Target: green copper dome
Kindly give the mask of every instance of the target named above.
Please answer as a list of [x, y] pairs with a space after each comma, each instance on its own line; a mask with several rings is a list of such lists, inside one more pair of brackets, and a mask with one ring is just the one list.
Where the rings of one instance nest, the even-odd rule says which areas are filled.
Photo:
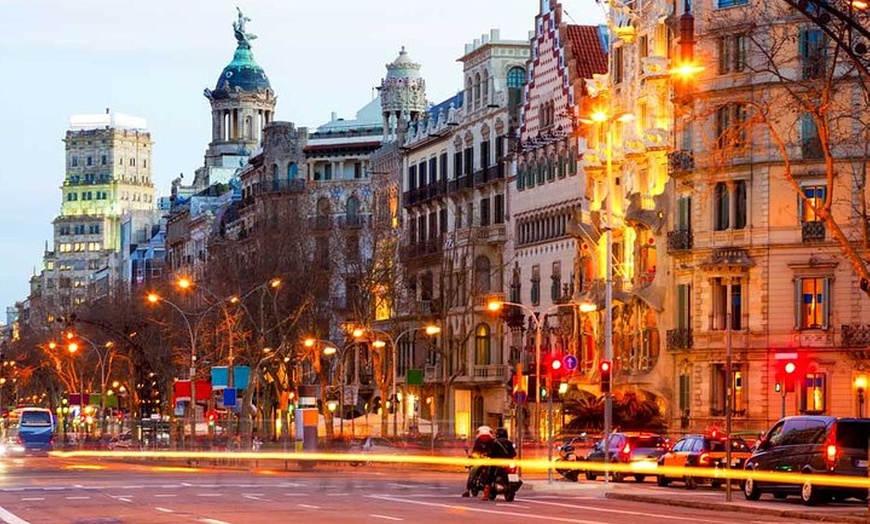
[[247, 43], [240, 43], [235, 52], [233, 59], [223, 70], [216, 84], [215, 91], [233, 91], [237, 88], [243, 91], [253, 91], [265, 89], [271, 89], [270, 83], [263, 69], [257, 64]]

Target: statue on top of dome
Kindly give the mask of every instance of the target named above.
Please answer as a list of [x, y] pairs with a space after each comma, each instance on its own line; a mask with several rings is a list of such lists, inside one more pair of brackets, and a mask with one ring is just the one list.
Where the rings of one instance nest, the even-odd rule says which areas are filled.
[[237, 21], [233, 22], [234, 33], [239, 45], [246, 44], [244, 45], [249, 45], [250, 41], [258, 37], [254, 34], [245, 32], [245, 23], [251, 21], [251, 19], [244, 15], [237, 5], [238, 18]]

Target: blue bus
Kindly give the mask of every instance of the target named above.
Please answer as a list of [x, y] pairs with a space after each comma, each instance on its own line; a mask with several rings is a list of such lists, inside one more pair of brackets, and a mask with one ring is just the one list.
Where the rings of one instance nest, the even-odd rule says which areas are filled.
[[9, 413], [5, 430], [4, 437], [0, 443], [0, 451], [5, 455], [46, 454], [52, 449], [54, 441], [55, 419], [50, 409], [35, 407], [23, 407], [16, 409]]

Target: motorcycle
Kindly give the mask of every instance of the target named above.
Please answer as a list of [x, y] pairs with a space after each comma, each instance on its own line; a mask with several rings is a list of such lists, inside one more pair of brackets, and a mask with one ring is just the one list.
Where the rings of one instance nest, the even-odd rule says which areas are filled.
[[[471, 482], [470, 490], [471, 496], [476, 497], [481, 491], [488, 500], [495, 500], [500, 493], [508, 503], [514, 501], [517, 492], [521, 487], [523, 483], [519, 475], [517, 466], [512, 462], [507, 466], [482, 466], [478, 468], [476, 474]], [[494, 468], [495, 472], [491, 484], [489, 481], [491, 468]]]
[[555, 471], [571, 482], [577, 482], [582, 471], [578, 468], [572, 467], [559, 467], [558, 462], [579, 462], [585, 460], [583, 457], [578, 457], [575, 453], [575, 447], [578, 442], [585, 442], [585, 433], [578, 438], [573, 439], [558, 447], [557, 449], [559, 456], [556, 460], [557, 465], [555, 467]]

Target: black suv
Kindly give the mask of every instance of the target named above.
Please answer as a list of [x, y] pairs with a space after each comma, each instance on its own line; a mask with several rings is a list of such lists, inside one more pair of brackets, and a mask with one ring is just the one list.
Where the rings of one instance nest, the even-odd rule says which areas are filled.
[[[633, 476], [636, 482], [643, 482], [647, 475], [656, 475], [657, 459], [669, 449], [669, 442], [667, 438], [659, 434], [640, 432], [621, 432], [610, 434], [608, 449], [610, 463], [630, 464], [632, 468], [632, 473], [616, 472], [611, 473], [611, 478], [616, 482], [621, 482], [627, 476]], [[604, 440], [596, 444], [585, 459], [594, 462], [604, 462], [605, 458], [604, 449]], [[587, 470], [585, 474], [587, 480], [595, 480], [598, 474], [596, 470]]]
[[742, 485], [747, 500], [758, 500], [762, 493], [769, 492], [776, 498], [784, 498], [790, 494], [798, 494], [806, 505], [813, 505], [825, 502], [831, 498], [838, 500], [854, 497], [865, 499], [868, 493], [866, 488], [826, 485], [813, 482], [813, 476], [836, 475], [867, 477], [868, 450], [867, 445], [870, 434], [870, 418], [841, 418], [829, 416], [795, 416], [781, 419], [762, 438], [753, 454], [745, 463], [745, 470], [764, 472], [789, 472], [802, 475], [796, 484], [784, 480], [747, 478]]

